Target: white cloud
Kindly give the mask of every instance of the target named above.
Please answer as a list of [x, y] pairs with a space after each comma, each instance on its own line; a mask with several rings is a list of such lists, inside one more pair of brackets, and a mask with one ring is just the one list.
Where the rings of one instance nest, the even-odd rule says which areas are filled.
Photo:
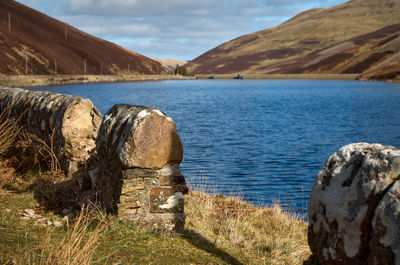
[[192, 59], [204, 52], [224, 42], [242, 35], [274, 26], [295, 15], [300, 10], [316, 7], [325, 7], [345, 2], [345, 0], [212, 0], [92, 0], [21, 0], [19, 1], [92, 34], [130, 48], [135, 51], [151, 57], [185, 59]]

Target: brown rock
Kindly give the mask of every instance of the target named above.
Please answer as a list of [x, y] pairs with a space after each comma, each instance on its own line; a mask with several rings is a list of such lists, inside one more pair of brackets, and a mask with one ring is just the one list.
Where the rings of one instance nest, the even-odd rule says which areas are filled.
[[126, 168], [137, 168], [160, 169], [167, 164], [172, 164], [181, 163], [183, 156], [183, 148], [173, 120], [163, 114], [160, 110], [145, 107], [120, 104], [115, 106], [106, 114], [99, 133], [98, 149], [104, 148], [111, 156], [117, 157], [122, 165]]

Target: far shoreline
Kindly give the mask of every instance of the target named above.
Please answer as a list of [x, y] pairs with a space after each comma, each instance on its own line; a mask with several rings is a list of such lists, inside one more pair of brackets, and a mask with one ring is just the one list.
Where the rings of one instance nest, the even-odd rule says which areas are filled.
[[179, 75], [32, 75], [28, 76], [0, 76], [0, 86], [7, 87], [22, 87], [26, 88], [35, 87], [51, 86], [56, 85], [79, 84], [104, 83], [125, 82], [148, 81], [178, 80], [194, 79], [194, 77], [187, 77]]
[[18, 76], [0, 76], [0, 86], [7, 87], [21, 87], [28, 88], [48, 86], [58, 85], [77, 84], [109, 83], [120, 82], [162, 81], [169, 80], [186, 80], [209, 79], [237, 79], [239, 75], [243, 76], [243, 79], [256, 80], [281, 80], [292, 79], [315, 80], [336, 80], [361, 81], [400, 82], [396, 80], [382, 80], [366, 79], [360, 78], [360, 74], [263, 74], [265, 75], [260, 74], [204, 74], [191, 76], [173, 75], [163, 74], [165, 75], [40, 75]]

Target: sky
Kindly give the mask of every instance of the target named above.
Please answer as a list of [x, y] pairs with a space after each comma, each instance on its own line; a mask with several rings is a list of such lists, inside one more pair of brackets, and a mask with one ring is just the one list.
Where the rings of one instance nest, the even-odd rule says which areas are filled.
[[276, 26], [305, 10], [320, 7], [329, 7], [346, 2], [346, 0], [17, 0], [20, 2], [88, 33], [115, 43], [151, 58], [158, 58], [188, 60], [192, 60], [209, 50], [225, 42], [246, 34]]

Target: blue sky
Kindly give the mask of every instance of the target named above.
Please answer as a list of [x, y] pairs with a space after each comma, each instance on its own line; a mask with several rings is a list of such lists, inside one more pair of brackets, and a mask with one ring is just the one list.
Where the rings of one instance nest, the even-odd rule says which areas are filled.
[[205, 52], [225, 42], [245, 34], [276, 26], [300, 12], [317, 7], [329, 7], [346, 2], [345, 0], [17, 0], [22, 3], [89, 33], [120, 45], [149, 57], [187, 60], [191, 60]]

